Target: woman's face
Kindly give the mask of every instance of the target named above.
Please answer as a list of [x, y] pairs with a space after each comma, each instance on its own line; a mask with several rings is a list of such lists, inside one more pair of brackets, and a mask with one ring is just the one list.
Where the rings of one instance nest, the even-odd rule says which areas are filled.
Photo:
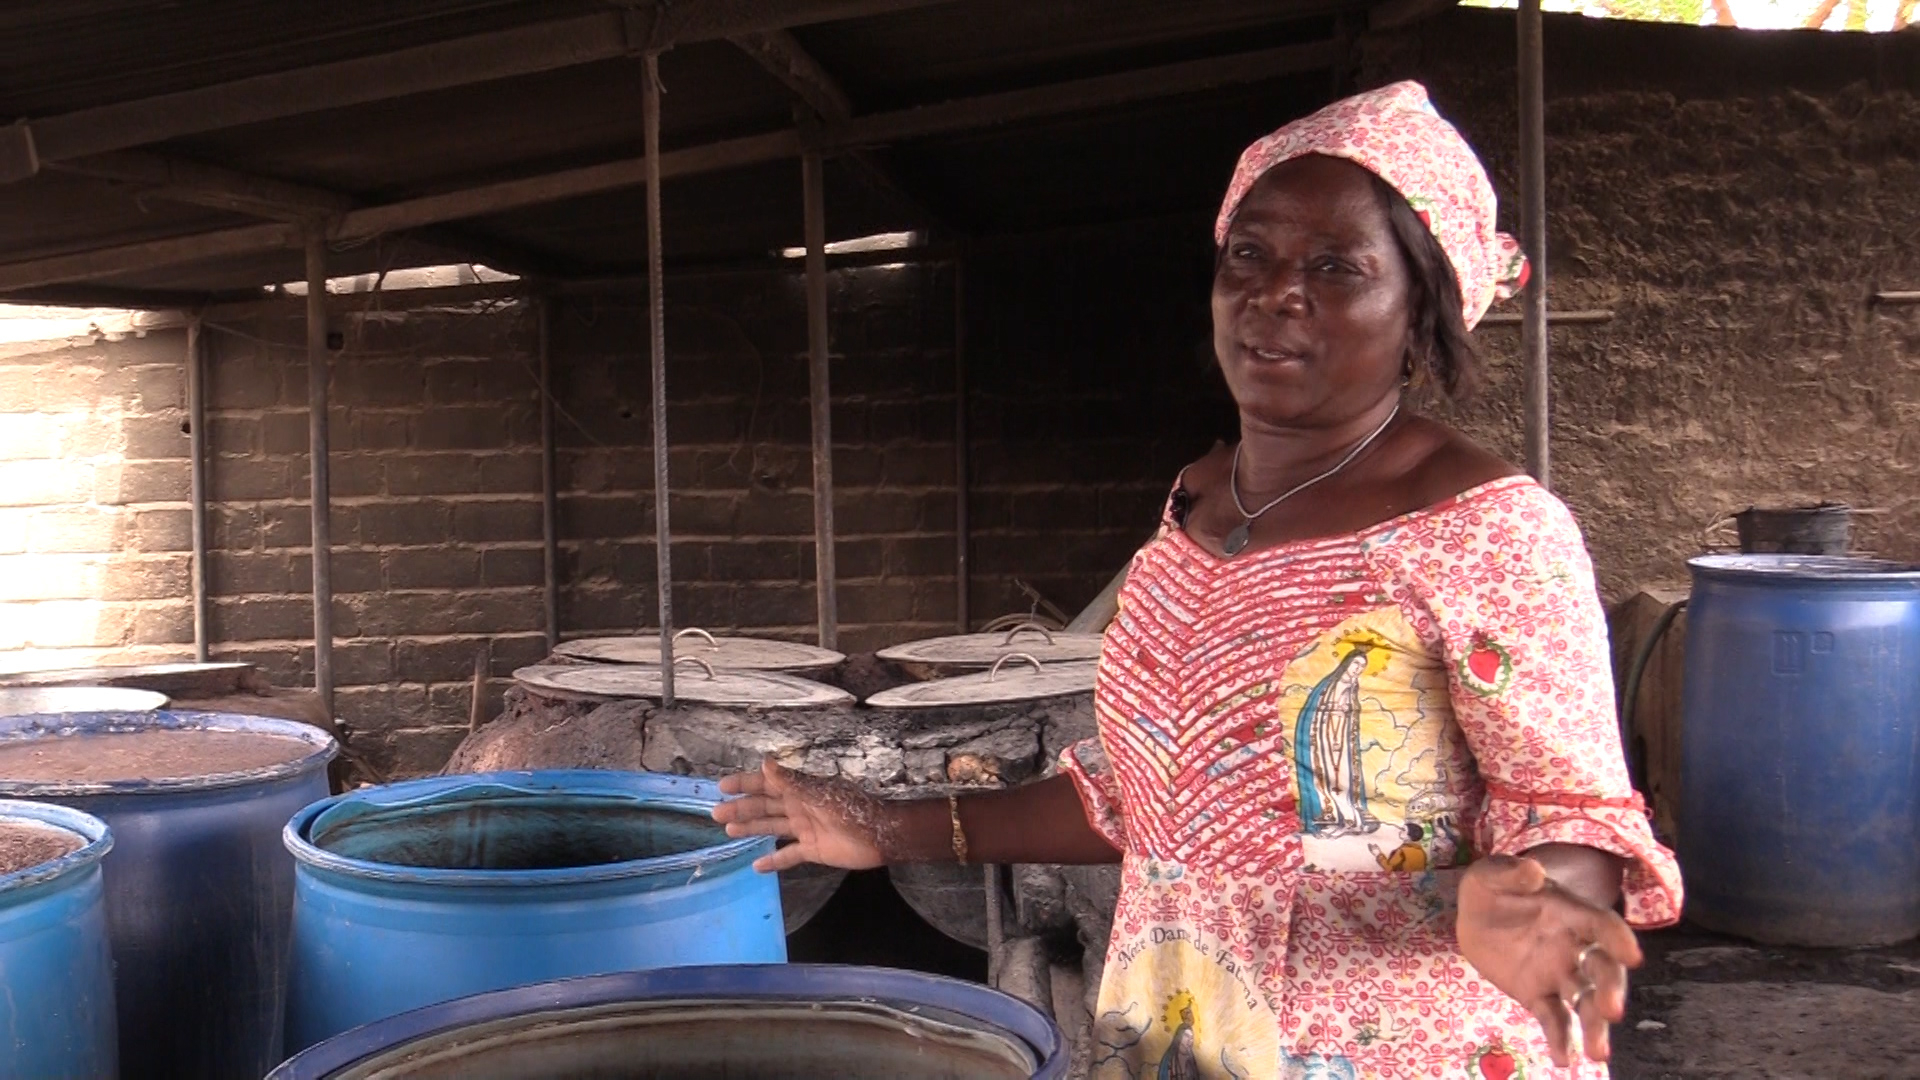
[[1311, 154], [1274, 167], [1254, 185], [1240, 205], [1221, 250], [1211, 292], [1215, 353], [1242, 416], [1278, 426], [1324, 426], [1342, 423], [1368, 411], [1396, 392], [1403, 378], [1411, 313], [1409, 272], [1392, 233], [1387, 212], [1365, 169], [1345, 160]]

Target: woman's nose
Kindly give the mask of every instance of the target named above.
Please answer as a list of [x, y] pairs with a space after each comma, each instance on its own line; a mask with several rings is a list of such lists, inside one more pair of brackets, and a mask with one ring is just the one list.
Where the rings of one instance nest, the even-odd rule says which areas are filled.
[[1253, 300], [1260, 309], [1272, 314], [1299, 314], [1306, 309], [1305, 274], [1295, 266], [1281, 264], [1274, 266], [1257, 282], [1253, 291]]

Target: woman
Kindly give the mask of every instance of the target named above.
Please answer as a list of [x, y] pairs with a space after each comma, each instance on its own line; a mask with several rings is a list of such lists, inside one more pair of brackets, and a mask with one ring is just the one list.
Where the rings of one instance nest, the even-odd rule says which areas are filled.
[[900, 861], [1123, 862], [1122, 890], [1095, 1017], [1095, 1076], [1604, 1077], [1609, 1023], [1623, 1016], [1628, 970], [1641, 960], [1632, 929], [1678, 918], [1680, 879], [1629, 787], [1616, 735], [1605, 629], [1584, 544], [1564, 506], [1513, 468], [1405, 403], [1414, 386], [1458, 396], [1473, 383], [1469, 328], [1525, 271], [1511, 240], [1494, 232], [1494, 194], [1477, 158], [1417, 84], [1402, 83], [1339, 102], [1256, 143], [1243, 154], [1219, 215], [1212, 301], [1215, 353], [1241, 417], [1241, 440], [1187, 467], [1169, 501], [1161, 535], [1136, 556], [1102, 654], [1096, 702], [1100, 736], [1063, 754], [1058, 776], [1012, 791], [890, 804], [774, 766], [724, 782], [739, 797], [715, 812], [731, 834], [793, 837], [762, 869], [814, 861], [855, 869]]

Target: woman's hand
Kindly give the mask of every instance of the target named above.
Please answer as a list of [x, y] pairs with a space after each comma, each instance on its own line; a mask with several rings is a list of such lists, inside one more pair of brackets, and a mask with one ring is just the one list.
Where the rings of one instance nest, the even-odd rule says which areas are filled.
[[754, 869], [771, 873], [809, 862], [847, 869], [868, 869], [885, 864], [883, 838], [889, 830], [888, 805], [846, 781], [822, 779], [791, 771], [766, 758], [760, 773], [739, 773], [720, 779], [722, 793], [741, 796], [721, 803], [713, 811], [713, 819], [725, 825], [729, 837], [768, 835], [795, 841], [755, 861]]
[[1545, 868], [1535, 859], [1498, 856], [1475, 861], [1461, 878], [1457, 931], [1462, 954], [1485, 978], [1527, 1008], [1542, 1023], [1555, 1065], [1567, 1068], [1576, 1062], [1572, 1018], [1578, 1014], [1587, 1058], [1602, 1063], [1610, 1057], [1609, 1024], [1624, 1017], [1628, 970], [1639, 966], [1643, 958], [1633, 932], [1616, 913], [1584, 901], [1549, 878]]

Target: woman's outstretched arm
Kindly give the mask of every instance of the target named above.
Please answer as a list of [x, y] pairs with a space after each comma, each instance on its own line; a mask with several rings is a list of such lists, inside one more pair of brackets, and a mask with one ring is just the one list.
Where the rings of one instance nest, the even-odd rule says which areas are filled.
[[[793, 841], [755, 863], [761, 871], [778, 871], [810, 861], [853, 870], [906, 862], [951, 862], [957, 860], [951, 808], [945, 797], [896, 800], [876, 798], [847, 781], [827, 780], [790, 771], [768, 760], [760, 772], [735, 774], [721, 779], [722, 792], [738, 796], [716, 807], [713, 817], [725, 825], [730, 836], [769, 835]], [[969, 863], [1113, 863], [1120, 855], [1090, 824], [1072, 780], [1063, 775], [1011, 789], [964, 793], [957, 803]]]

